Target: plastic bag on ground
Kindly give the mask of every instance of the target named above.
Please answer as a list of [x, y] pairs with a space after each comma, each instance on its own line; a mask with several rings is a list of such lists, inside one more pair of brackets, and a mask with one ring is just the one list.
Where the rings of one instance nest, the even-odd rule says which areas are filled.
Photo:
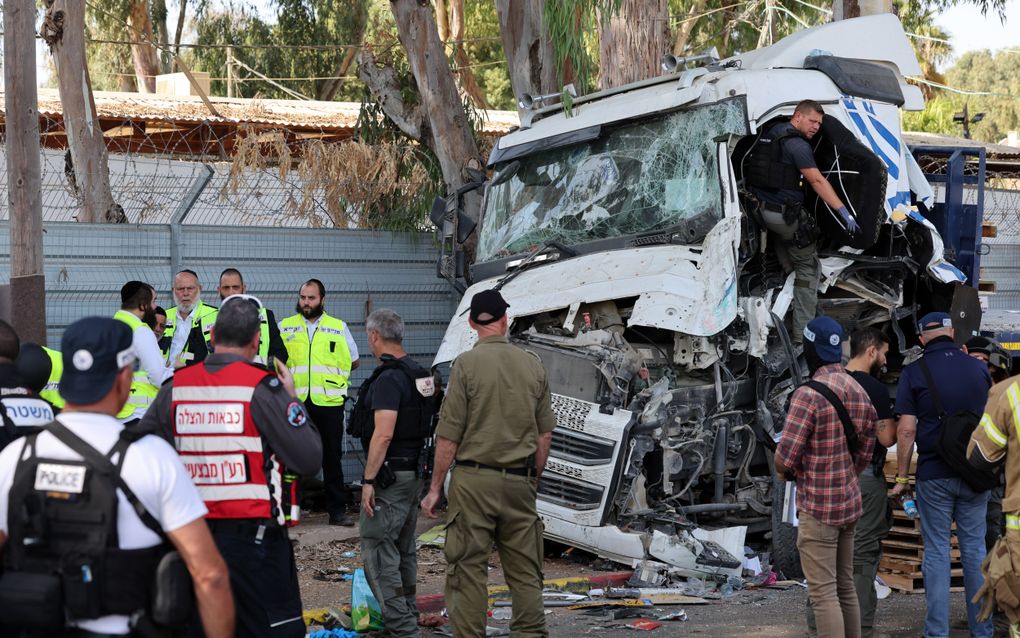
[[383, 626], [381, 607], [368, 585], [363, 569], [357, 569], [354, 574], [352, 590], [352, 604], [351, 615], [355, 631], [362, 632], [381, 630]]

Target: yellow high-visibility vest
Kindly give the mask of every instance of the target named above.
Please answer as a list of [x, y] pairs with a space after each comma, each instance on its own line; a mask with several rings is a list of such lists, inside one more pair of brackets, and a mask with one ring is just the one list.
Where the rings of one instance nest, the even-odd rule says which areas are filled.
[[46, 400], [56, 407], [63, 409], [65, 402], [59, 391], [59, 386], [63, 368], [61, 352], [44, 346], [43, 349], [49, 357], [51, 362], [51, 371], [47, 382], [44, 388], [39, 393], [40, 397]]
[[[159, 389], [149, 378], [148, 374], [142, 368], [134, 371], [129, 398], [116, 418], [122, 419], [127, 418], [138, 409], [147, 410], [157, 395]], [[123, 322], [129, 326], [133, 332], [148, 326], [135, 315], [127, 311], [121, 310], [114, 314], [114, 318]]]
[[279, 325], [282, 337], [288, 352], [287, 364], [292, 372], [298, 397], [302, 400], [309, 398], [314, 405], [331, 406], [344, 405], [352, 363], [351, 355], [346, 338], [347, 328], [343, 321], [323, 312], [310, 344], [304, 316], [298, 314], [285, 318]]

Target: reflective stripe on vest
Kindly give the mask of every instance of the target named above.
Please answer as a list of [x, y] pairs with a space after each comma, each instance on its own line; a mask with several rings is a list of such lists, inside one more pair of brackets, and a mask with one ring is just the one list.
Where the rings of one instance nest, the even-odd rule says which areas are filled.
[[343, 321], [323, 312], [310, 344], [308, 340], [307, 326], [304, 317], [299, 314], [288, 317], [280, 322], [281, 335], [288, 350], [288, 365], [293, 375], [297, 396], [303, 400], [310, 398], [313, 404], [325, 406], [342, 406], [347, 394], [348, 381], [352, 364], [351, 355], [346, 338], [347, 328]]
[[[199, 302], [186, 320], [189, 331], [195, 326], [197, 321], [201, 327], [203, 337], [208, 348], [210, 341], [211, 328], [214, 324], [218, 312], [218, 308]], [[176, 328], [178, 310], [176, 306], [170, 308], [167, 312], [167, 321], [165, 326], [163, 338], [166, 339], [167, 349], [161, 351], [165, 360], [169, 355], [169, 350]], [[186, 341], [185, 347], [182, 353], [188, 352], [188, 345]]]
[[[139, 410], [144, 411], [148, 409], [158, 393], [158, 387], [153, 384], [144, 370], [139, 369], [134, 372], [128, 401], [116, 417], [120, 419], [126, 419]], [[126, 324], [134, 331], [149, 327], [135, 315], [123, 309], [114, 314], [114, 318]]]
[[65, 402], [59, 392], [59, 384], [62, 373], [63, 365], [61, 352], [43, 346], [43, 349], [49, 357], [51, 362], [51, 369], [48, 381], [44, 387], [39, 393], [42, 398], [48, 401], [54, 406], [58, 408], [64, 408]]
[[258, 385], [269, 373], [246, 362], [233, 362], [211, 374], [203, 363], [176, 371], [171, 395], [172, 415], [176, 448], [209, 511], [208, 518], [214, 519], [275, 518], [281, 525], [285, 521], [278, 500], [282, 487], [281, 465], [266, 447], [251, 414], [251, 400]]

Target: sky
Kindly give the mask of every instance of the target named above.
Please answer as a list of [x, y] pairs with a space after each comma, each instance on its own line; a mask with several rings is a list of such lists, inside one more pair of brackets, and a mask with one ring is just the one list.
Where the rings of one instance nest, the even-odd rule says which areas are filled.
[[961, 5], [948, 9], [936, 22], [951, 35], [955, 57], [972, 50], [989, 49], [1014, 48], [1020, 50], [1020, 0], [1007, 0], [1006, 5], [1006, 25], [1001, 24], [997, 14], [991, 12], [984, 18], [978, 9], [972, 5]]
[[[954, 49], [954, 59], [969, 51], [983, 49], [1014, 48], [1020, 50], [1020, 0], [1006, 0], [1006, 24], [1001, 23], [996, 13], [990, 12], [987, 17], [981, 15], [980, 11], [972, 4], [961, 4], [947, 10], [936, 22], [950, 34]], [[48, 50], [38, 42], [37, 47], [37, 69], [39, 84], [44, 83], [48, 77]], [[253, 0], [267, 20], [275, 20], [274, 11], [269, 9], [269, 0]], [[168, 1], [170, 18], [169, 30], [173, 34], [177, 13], [175, 0]]]

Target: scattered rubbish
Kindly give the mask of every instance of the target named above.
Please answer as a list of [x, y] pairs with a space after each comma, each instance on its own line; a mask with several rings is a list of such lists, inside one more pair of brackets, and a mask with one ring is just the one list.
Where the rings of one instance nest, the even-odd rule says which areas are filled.
[[341, 557], [346, 558], [354, 558], [357, 556], [357, 552], [352, 550], [348, 550], [341, 553]]
[[419, 536], [416, 542], [418, 548], [425, 547], [444, 548], [446, 537], [446, 526], [444, 522], [433, 527]]
[[341, 566], [336, 568], [323, 569], [317, 567], [313, 567], [314, 572], [313, 577], [314, 579], [327, 582], [338, 582], [346, 580], [350, 580], [352, 571], [348, 566]]
[[341, 629], [334, 629], [330, 630], [319, 630], [310, 632], [307, 634], [307, 638], [358, 638], [358, 632]]
[[498, 607], [493, 609], [490, 615], [495, 620], [507, 620], [511, 619], [512, 615], [512, 609], [509, 607]]
[[418, 619], [418, 625], [423, 627], [436, 628], [443, 626], [450, 621], [441, 614], [422, 614]]
[[684, 610], [680, 610], [657, 616], [656, 619], [658, 621], [674, 621], [685, 622], [689, 619], [687, 614]]
[[[487, 625], [485, 634], [488, 638], [511, 635], [508, 628], [504, 628], [488, 626]], [[433, 632], [436, 635], [449, 636], [453, 636], [452, 629], [448, 626], [444, 626], [437, 629]]]
[[363, 569], [357, 569], [353, 577], [352, 600], [352, 611], [351, 615], [355, 629], [360, 632], [379, 630], [383, 628], [381, 606], [369, 587]]
[[612, 599], [635, 598], [640, 598], [640, 590], [636, 588], [621, 588], [611, 587], [606, 590], [605, 597]]
[[662, 626], [662, 623], [652, 620], [644, 619], [640, 619], [626, 625], [628, 628], [637, 630], [648, 631], [654, 630]]
[[646, 603], [653, 605], [674, 605], [678, 604], [689, 605], [707, 604], [709, 602], [706, 598], [686, 595], [681, 590], [675, 589], [641, 589], [639, 592], [639, 598]]
[[753, 577], [763, 572], [760, 559], [756, 556], [748, 558], [745, 558], [744, 563], [744, 571], [749, 572]]
[[604, 590], [600, 588], [596, 588], [588, 591], [588, 596], [591, 598], [600, 597], [604, 595]]
[[[623, 607], [648, 607], [652, 604], [639, 599], [625, 599], [621, 600], [600, 600], [575, 603], [567, 605], [567, 609], [572, 610], [592, 609], [596, 608]], [[547, 606], [554, 606], [547, 603]]]
[[334, 607], [328, 607], [325, 616], [320, 624], [327, 630], [340, 629], [349, 630], [353, 630], [353, 622], [351, 617], [346, 613], [341, 610]]

